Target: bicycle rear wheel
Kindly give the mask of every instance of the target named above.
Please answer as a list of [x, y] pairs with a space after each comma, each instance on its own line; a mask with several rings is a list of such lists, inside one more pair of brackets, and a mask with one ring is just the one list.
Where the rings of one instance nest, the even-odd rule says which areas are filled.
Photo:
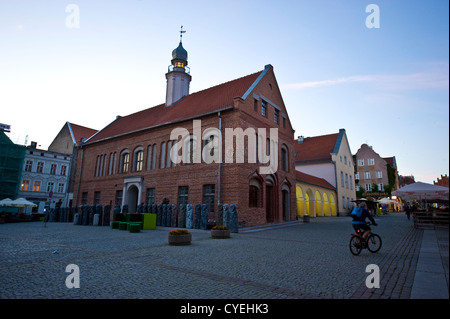
[[352, 254], [355, 255], [355, 256], [360, 254], [362, 249], [362, 246], [360, 238], [357, 236], [352, 236], [349, 243], [349, 247]]
[[381, 237], [379, 235], [375, 234], [370, 234], [368, 238], [367, 239], [367, 247], [369, 251], [373, 253], [377, 252], [381, 249], [382, 243]]

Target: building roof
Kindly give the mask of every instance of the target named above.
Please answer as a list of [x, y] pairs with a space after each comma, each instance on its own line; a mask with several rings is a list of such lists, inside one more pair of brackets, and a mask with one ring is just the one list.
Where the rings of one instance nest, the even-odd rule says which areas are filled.
[[67, 123], [72, 136], [73, 142], [74, 142], [76, 146], [80, 140], [84, 138], [87, 139], [94, 135], [94, 134], [98, 132], [98, 130], [93, 129], [76, 124], [68, 122]]
[[298, 171], [296, 171], [296, 179], [297, 181], [322, 187], [333, 190], [337, 189], [329, 183], [324, 179]]
[[338, 138], [341, 133], [340, 133], [311, 137], [304, 138], [302, 143], [298, 143], [296, 139], [295, 144], [295, 154], [294, 158], [296, 163], [305, 163], [314, 162], [331, 161], [331, 153], [335, 153], [335, 147], [337, 144]]
[[93, 143], [136, 132], [169, 124], [196, 118], [206, 115], [233, 108], [233, 99], [236, 97], [246, 97], [248, 91], [261, 79], [261, 75], [265, 74], [271, 66], [269, 65], [264, 70], [218, 85], [186, 96], [170, 106], [166, 107], [165, 103], [122, 117], [118, 117], [111, 123], [89, 139], [86, 143]]

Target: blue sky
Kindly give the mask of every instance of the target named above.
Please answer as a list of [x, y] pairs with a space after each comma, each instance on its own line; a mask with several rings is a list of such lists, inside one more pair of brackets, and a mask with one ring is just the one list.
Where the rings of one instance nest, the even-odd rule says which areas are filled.
[[[192, 78], [191, 93], [264, 69], [265, 64], [273, 65], [296, 136], [314, 136], [335, 133], [345, 127], [353, 154], [366, 142], [382, 157], [395, 156], [400, 174], [416, 176], [416, 180], [431, 183], [442, 174], [449, 174], [449, 5], [447, 0], [415, 1], [356, 0], [276, 1], [195, 1], [150, 1], [146, 0], [110, 1], [8, 1], [0, 0], [0, 123], [11, 125], [10, 137], [17, 143], [36, 141], [45, 150], [66, 121], [100, 130], [119, 115], [125, 115], [165, 102], [165, 74], [171, 58], [171, 51], [178, 45], [180, 25], [184, 25], [183, 45], [188, 52]], [[379, 28], [367, 28], [365, 19], [375, 12], [365, 12], [370, 3], [379, 7]], [[75, 10], [66, 10], [71, 3], [79, 9], [79, 28], [73, 28]]]

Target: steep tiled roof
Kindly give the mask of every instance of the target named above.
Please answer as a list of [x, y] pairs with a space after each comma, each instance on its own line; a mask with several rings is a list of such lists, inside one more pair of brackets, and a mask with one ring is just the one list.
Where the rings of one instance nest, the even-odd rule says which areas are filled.
[[322, 187], [329, 189], [336, 190], [336, 188], [334, 187], [324, 179], [314, 176], [298, 171], [296, 171], [296, 180], [302, 182]]
[[84, 138], [88, 139], [96, 133], [98, 132], [97, 130], [86, 127], [72, 123], [68, 122], [69, 128], [71, 129], [72, 137], [74, 140], [74, 144], [78, 144], [81, 139]]
[[331, 153], [333, 152], [339, 133], [324, 135], [320, 136], [304, 138], [303, 143], [299, 143], [295, 140], [295, 163], [303, 163], [324, 161], [331, 160]]
[[162, 104], [125, 116], [118, 118], [91, 138], [87, 143], [91, 143], [138, 131], [171, 123], [175, 123], [184, 120], [192, 119], [197, 117], [233, 107], [233, 97], [242, 97], [257, 79], [262, 71], [256, 73], [203, 90], [186, 96], [174, 104], [168, 107]]

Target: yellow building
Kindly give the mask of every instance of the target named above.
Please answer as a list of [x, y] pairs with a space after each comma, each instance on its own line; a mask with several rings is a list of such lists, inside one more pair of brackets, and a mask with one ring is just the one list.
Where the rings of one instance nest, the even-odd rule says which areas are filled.
[[298, 171], [296, 171], [296, 200], [297, 216], [302, 217], [306, 214], [311, 217], [330, 216], [337, 216], [336, 189], [329, 183], [325, 179], [317, 177]]

